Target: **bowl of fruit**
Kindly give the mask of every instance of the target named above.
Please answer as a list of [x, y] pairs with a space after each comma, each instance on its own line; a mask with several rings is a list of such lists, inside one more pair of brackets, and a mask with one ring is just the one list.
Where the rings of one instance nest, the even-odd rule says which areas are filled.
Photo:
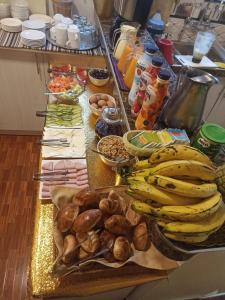
[[103, 86], [107, 84], [109, 80], [109, 73], [107, 69], [93, 69], [88, 72], [88, 74], [89, 78], [92, 84], [96, 86]]
[[108, 107], [113, 108], [117, 107], [116, 106], [116, 102], [114, 98], [110, 95], [103, 93], [98, 93], [91, 95], [89, 98], [89, 106], [92, 113], [98, 116], [100, 116], [104, 108]]
[[59, 75], [55, 76], [49, 81], [48, 86], [49, 93], [55, 96], [60, 102], [66, 103], [75, 102], [78, 96], [84, 91], [84, 87], [80, 85], [78, 81], [75, 76], [69, 75]]

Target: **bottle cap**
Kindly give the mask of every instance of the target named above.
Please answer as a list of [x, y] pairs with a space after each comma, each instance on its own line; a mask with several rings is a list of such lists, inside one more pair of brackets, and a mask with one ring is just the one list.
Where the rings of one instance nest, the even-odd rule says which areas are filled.
[[210, 140], [216, 143], [223, 144], [225, 144], [225, 128], [217, 124], [211, 123], [206, 123], [202, 126], [201, 130], [204, 135]]
[[145, 49], [145, 53], [148, 54], [154, 54], [158, 49], [155, 45], [151, 44], [147, 44], [149, 45], [146, 45]]
[[161, 69], [158, 75], [159, 78], [163, 80], [169, 80], [171, 76], [171, 73], [169, 71], [165, 69]]
[[152, 58], [152, 65], [156, 66], [157, 67], [161, 67], [163, 63], [163, 59], [161, 57], [157, 56], [156, 56]]

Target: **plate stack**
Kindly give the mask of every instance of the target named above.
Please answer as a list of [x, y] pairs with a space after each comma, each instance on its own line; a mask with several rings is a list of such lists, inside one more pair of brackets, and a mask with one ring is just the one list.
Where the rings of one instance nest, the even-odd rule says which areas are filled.
[[36, 21], [40, 21], [45, 23], [46, 28], [50, 28], [52, 25], [54, 21], [50, 16], [42, 14], [33, 14], [29, 16], [29, 20]]
[[46, 42], [46, 37], [45, 33], [42, 32], [37, 30], [24, 30], [23, 32], [22, 30], [20, 37], [21, 35], [21, 41], [23, 44], [23, 45], [34, 48], [37, 48], [45, 46]]
[[10, 4], [8, 3], [0, 3], [0, 19], [1, 19], [5, 18], [10, 17]]
[[37, 30], [41, 31], [45, 33], [45, 23], [41, 21], [40, 21], [27, 20], [22, 23], [22, 31], [27, 30]]
[[19, 19], [13, 18], [5, 18], [1, 20], [1, 28], [6, 31], [9, 32], [21, 32], [22, 30], [22, 23]]
[[11, 13], [14, 18], [17, 18], [23, 21], [28, 19], [29, 17], [29, 9], [28, 4], [24, 2], [25, 3], [15, 3], [15, 4], [11, 6]]

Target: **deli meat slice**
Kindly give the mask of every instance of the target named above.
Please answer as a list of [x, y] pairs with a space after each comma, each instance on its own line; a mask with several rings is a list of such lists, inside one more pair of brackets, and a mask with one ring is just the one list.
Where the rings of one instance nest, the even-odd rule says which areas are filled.
[[54, 170], [65, 170], [65, 165], [64, 160], [58, 160], [60, 161], [56, 161], [54, 164]]
[[53, 169], [53, 162], [51, 161], [44, 161], [43, 165], [42, 163], [42, 168], [43, 170], [47, 170], [52, 171]]
[[88, 169], [83, 169], [78, 171], [77, 170], [77, 175], [78, 177], [82, 175], [84, 175], [88, 173], [87, 170]]
[[81, 162], [77, 161], [78, 162], [75, 162], [74, 166], [78, 171], [81, 170], [88, 168], [86, 167], [86, 163], [85, 162]]
[[89, 180], [88, 179], [88, 174], [83, 174], [85, 175], [77, 176], [77, 181]]

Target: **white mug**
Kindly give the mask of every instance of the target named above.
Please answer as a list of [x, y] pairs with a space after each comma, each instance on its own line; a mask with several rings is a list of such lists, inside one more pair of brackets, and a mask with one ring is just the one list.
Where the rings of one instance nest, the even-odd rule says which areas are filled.
[[66, 25], [62, 23], [58, 23], [55, 27], [56, 39], [56, 43], [60, 46], [65, 46], [68, 38], [67, 33], [67, 27]]
[[74, 25], [70, 25], [68, 29], [67, 30], [68, 36], [68, 40], [66, 44], [68, 46], [71, 48], [81, 49], [80, 48], [80, 31], [78, 27], [79, 26]]
[[54, 25], [51, 29], [50, 27], [50, 36], [52, 40], [56, 40], [56, 29]]
[[62, 22], [64, 18], [65, 17], [61, 14], [55, 14], [53, 17], [55, 25], [59, 24], [57, 23], [62, 23]]
[[63, 23], [68, 26], [72, 25], [73, 24], [73, 20], [72, 19], [67, 17], [63, 17], [62, 22]]

